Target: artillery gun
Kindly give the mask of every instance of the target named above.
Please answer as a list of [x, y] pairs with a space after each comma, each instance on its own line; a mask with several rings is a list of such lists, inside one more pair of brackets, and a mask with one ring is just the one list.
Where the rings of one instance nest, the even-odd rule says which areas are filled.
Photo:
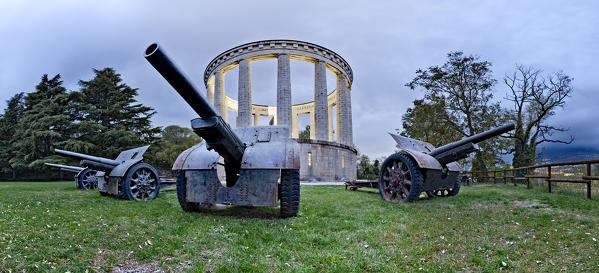
[[84, 167], [71, 166], [67, 165], [49, 163], [45, 163], [45, 165], [52, 167], [60, 168], [61, 171], [71, 172], [76, 173], [75, 177], [75, 184], [79, 189], [88, 190], [97, 188], [96, 170]]
[[[285, 217], [296, 216], [299, 210], [299, 145], [289, 137], [289, 128], [285, 126], [264, 126], [231, 128], [214, 110], [193, 85], [178, 69], [157, 44], [152, 44], [145, 50], [145, 57], [194, 110], [201, 117], [192, 120], [191, 125], [194, 132], [206, 140], [180, 153], [173, 166], [173, 170], [177, 171], [177, 194], [180, 205], [184, 211], [197, 211], [202, 207], [208, 207], [214, 204], [226, 204], [246, 206], [276, 206], [280, 198], [280, 216]], [[217, 169], [224, 168], [225, 178], [225, 186], [221, 182]]]
[[466, 158], [468, 154], [478, 150], [476, 143], [486, 140], [512, 130], [516, 127], [512, 122], [437, 148], [429, 143], [405, 137], [390, 133], [396, 142], [400, 151], [388, 157], [381, 166], [378, 179], [378, 186], [381, 197], [387, 201], [411, 202], [418, 199], [423, 190], [430, 197], [437, 196], [442, 197], [458, 195], [460, 187], [460, 174], [462, 167], [455, 161]]
[[160, 179], [155, 168], [149, 164], [142, 162], [144, 154], [149, 146], [144, 146], [120, 152], [115, 160], [58, 149], [55, 149], [55, 153], [79, 159], [81, 159], [80, 164], [84, 166], [88, 169], [93, 168], [96, 172], [95, 177], [100, 194], [117, 196], [131, 200], [150, 200], [157, 197], [160, 189]]

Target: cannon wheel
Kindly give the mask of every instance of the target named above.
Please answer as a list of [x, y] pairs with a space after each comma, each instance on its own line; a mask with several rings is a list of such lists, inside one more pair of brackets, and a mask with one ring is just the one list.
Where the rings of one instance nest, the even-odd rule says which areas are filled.
[[79, 189], [88, 190], [97, 188], [97, 184], [96, 171], [91, 169], [84, 169], [77, 177], [77, 185]]
[[383, 200], [388, 201], [400, 202], [405, 203], [417, 200], [422, 192], [423, 178], [422, 172], [414, 160], [405, 154], [396, 153], [388, 157], [383, 163], [379, 172], [378, 185], [380, 194]]
[[461, 183], [461, 178], [462, 177], [458, 176], [454, 184], [454, 187], [450, 189], [442, 189], [438, 190], [428, 191], [426, 193], [428, 197], [444, 197], [453, 196], [457, 195], [460, 189]]
[[159, 192], [160, 186], [158, 175], [156, 170], [150, 165], [146, 163], [137, 163], [130, 168], [123, 180], [122, 185], [122, 191], [128, 200], [150, 200], [156, 198]]
[[300, 193], [300, 188], [299, 169], [282, 169], [281, 172], [281, 182], [279, 186], [280, 198], [280, 216], [284, 218], [289, 217], [297, 216], [299, 211]]
[[187, 199], [187, 189], [186, 191], [187, 180], [185, 176], [185, 171], [179, 170], [177, 173], [177, 180], [176, 185], [177, 197], [180, 205], [183, 210], [189, 212], [199, 211], [200, 207], [199, 203], [193, 202], [188, 202]]

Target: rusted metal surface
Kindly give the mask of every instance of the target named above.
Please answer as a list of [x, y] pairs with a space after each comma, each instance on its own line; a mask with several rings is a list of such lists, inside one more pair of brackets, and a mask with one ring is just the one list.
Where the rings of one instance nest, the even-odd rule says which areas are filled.
[[215, 170], [200, 170], [196, 171], [186, 171], [185, 174], [188, 182], [187, 187], [187, 201], [200, 203], [204, 206], [209, 206], [215, 204], [232, 204], [246, 206], [276, 206], [278, 197], [278, 192], [277, 181], [280, 175], [280, 171], [276, 170], [242, 170], [238, 180], [233, 187], [226, 187], [222, 185], [218, 178]]
[[439, 170], [428, 169], [425, 176], [426, 178], [423, 185], [423, 191], [432, 191], [442, 189], [449, 189], [453, 188], [455, 183], [459, 176], [460, 172], [456, 171], [451, 171], [444, 173], [443, 171]]

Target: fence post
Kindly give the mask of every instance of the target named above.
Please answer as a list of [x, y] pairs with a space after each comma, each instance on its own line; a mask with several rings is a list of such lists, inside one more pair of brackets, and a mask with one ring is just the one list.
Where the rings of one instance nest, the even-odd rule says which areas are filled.
[[548, 166], [548, 178], [546, 180], [548, 184], [548, 192], [551, 193], [551, 182], [550, 180], [552, 175], [551, 174], [551, 166]]
[[496, 170], [493, 170], [493, 184], [496, 184], [496, 174], [497, 174]]
[[526, 170], [525, 175], [527, 187], [527, 189], [530, 189], [531, 187], [530, 182], [530, 178], [528, 177], [530, 174], [530, 170], [527, 166]]
[[[591, 184], [592, 180], [588, 180], [590, 181], [587, 181], [587, 199], [591, 200]], [[588, 163], [586, 165], [586, 176], [591, 176], [591, 165], [592, 164]]]
[[504, 184], [508, 183], [507, 182], [506, 174], [507, 176], [507, 170], [503, 170], [503, 176]]

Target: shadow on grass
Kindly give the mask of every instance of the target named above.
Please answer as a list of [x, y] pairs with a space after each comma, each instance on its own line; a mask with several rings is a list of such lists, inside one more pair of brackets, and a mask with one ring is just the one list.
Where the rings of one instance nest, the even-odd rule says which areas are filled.
[[210, 208], [201, 208], [195, 213], [199, 213], [208, 215], [221, 216], [228, 216], [237, 218], [242, 219], [268, 219], [266, 220], [280, 219], [279, 209], [272, 207], [259, 207], [237, 206], [217, 205]]

